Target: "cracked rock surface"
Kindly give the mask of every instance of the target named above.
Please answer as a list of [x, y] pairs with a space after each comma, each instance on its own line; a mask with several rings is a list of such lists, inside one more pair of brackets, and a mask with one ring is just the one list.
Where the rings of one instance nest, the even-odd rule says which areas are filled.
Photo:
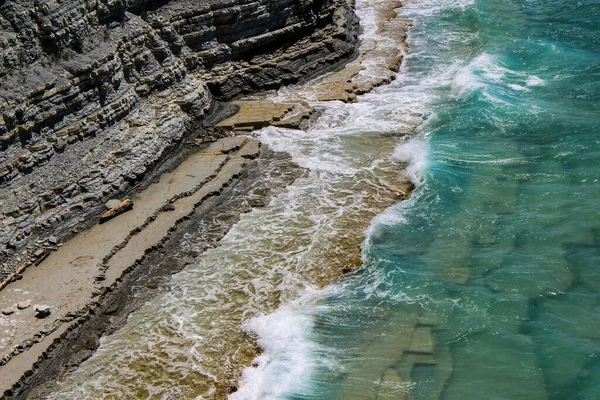
[[4, 278], [30, 262], [51, 236], [62, 241], [104, 209], [104, 204], [129, 192], [176, 147], [193, 134], [200, 143], [224, 137], [223, 132], [200, 129], [199, 122], [209, 114], [216, 99], [225, 100], [262, 90], [272, 89], [310, 77], [342, 62], [355, 52], [357, 25], [352, 8], [352, 0], [206, 0], [202, 1], [178, 0], [149, 1], [145, 0], [10, 0], [0, 3], [0, 277]]

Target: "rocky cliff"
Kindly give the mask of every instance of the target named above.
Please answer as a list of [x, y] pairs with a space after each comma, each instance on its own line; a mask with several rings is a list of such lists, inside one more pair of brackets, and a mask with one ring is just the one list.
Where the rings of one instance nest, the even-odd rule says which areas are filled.
[[43, 253], [42, 247], [54, 244], [78, 226], [93, 223], [103, 203], [130, 190], [187, 138], [199, 136], [197, 141], [209, 141], [219, 134], [199, 127], [198, 123], [210, 113], [215, 99], [222, 100], [295, 82], [330, 68], [351, 56], [355, 48], [357, 25], [350, 0], [0, 0], [0, 277], [6, 276], [28, 260]]

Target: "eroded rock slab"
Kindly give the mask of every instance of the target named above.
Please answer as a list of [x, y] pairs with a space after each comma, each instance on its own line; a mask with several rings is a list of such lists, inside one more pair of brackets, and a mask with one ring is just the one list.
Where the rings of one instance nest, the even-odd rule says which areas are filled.
[[[139, 263], [151, 249], [159, 247], [181, 220], [187, 217], [208, 197], [219, 192], [235, 177], [239, 175], [248, 162], [248, 155], [256, 156], [260, 148], [255, 140], [250, 140], [244, 137], [222, 139], [191, 156], [175, 170], [160, 177], [159, 181], [151, 185], [132, 199], [137, 205], [131, 211], [117, 216], [101, 225], [97, 225], [64, 244], [36, 267], [32, 267], [25, 271], [23, 278], [0, 292], [0, 309], [8, 311], [0, 316], [8, 326], [0, 342], [0, 371], [0, 389], [7, 390], [24, 374], [52, 342], [44, 339], [58, 330], [73, 325], [93, 307], [95, 298], [116, 285], [125, 272]], [[4, 365], [15, 356], [19, 357], [19, 361]], [[38, 304], [35, 310], [29, 310], [33, 301]], [[14, 310], [15, 304], [18, 311], [11, 313], [7, 310]]]

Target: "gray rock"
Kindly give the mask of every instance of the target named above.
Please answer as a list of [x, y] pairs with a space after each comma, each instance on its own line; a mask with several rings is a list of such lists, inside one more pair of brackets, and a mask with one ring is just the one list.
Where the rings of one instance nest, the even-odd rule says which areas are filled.
[[34, 317], [41, 319], [48, 317], [51, 313], [51, 307], [47, 305], [36, 305], [34, 308], [36, 313]]
[[0, 52], [0, 146], [3, 150], [0, 168], [0, 214], [19, 221], [18, 228], [0, 231], [0, 261], [7, 265], [0, 270], [0, 276], [6, 276], [17, 268], [14, 256], [34, 240], [42, 229], [72, 231], [75, 218], [90, 218], [98, 211], [95, 206], [82, 206], [85, 200], [120, 197], [132, 187], [123, 178], [135, 184], [185, 138], [189, 137], [213, 106], [213, 95], [225, 99], [296, 82], [339, 63], [354, 53], [358, 28], [350, 0], [300, 0], [283, 2], [268, 0], [174, 0], [159, 2], [144, 0], [95, 1], [73, 0], [40, 3], [24, 0], [0, 1], [1, 36], [7, 37]]
[[15, 310], [11, 308], [7, 308], [2, 310], [2, 314], [6, 316], [12, 315], [15, 311]]
[[118, 206], [121, 202], [120, 200], [116, 199], [111, 199], [105, 203], [105, 208], [109, 210], [114, 208]]

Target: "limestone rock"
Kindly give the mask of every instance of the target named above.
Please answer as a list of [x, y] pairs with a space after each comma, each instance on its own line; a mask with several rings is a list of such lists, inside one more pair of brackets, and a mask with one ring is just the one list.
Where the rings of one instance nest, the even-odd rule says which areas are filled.
[[252, 159], [257, 158], [260, 153], [261, 142], [257, 140], [249, 140], [247, 144], [239, 151], [238, 155], [245, 158]]
[[426, 326], [418, 326], [414, 331], [411, 343], [408, 349], [410, 352], [424, 354], [433, 354], [435, 345], [435, 340], [432, 332], [430, 327]]
[[11, 308], [7, 308], [2, 310], [2, 314], [6, 316], [12, 315], [15, 311], [15, 310]]
[[17, 304], [17, 308], [20, 310], [23, 310], [29, 308], [31, 305], [31, 300], [25, 300], [27, 301], [22, 301]]
[[377, 395], [377, 400], [397, 400], [406, 398], [407, 387], [405, 389], [402, 379], [398, 375], [395, 369], [389, 368], [385, 373], [381, 379], [380, 386]]

